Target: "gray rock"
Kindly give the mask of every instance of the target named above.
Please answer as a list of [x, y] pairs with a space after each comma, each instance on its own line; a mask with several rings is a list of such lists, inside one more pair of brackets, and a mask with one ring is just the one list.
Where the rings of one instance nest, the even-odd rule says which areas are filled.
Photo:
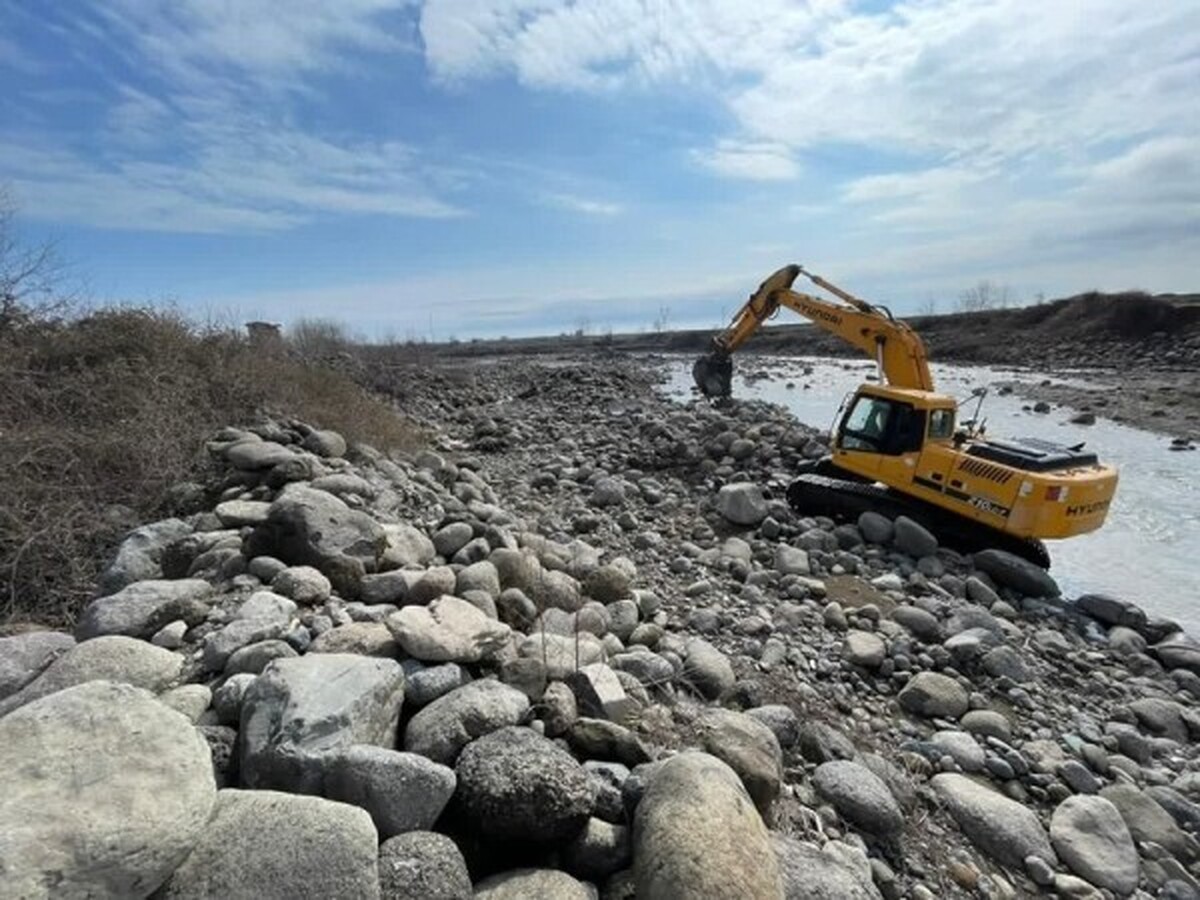
[[481, 679], [451, 691], [435, 700], [412, 717], [405, 730], [404, 749], [420, 754], [445, 765], [453, 765], [463, 747], [473, 740], [506, 726], [518, 725], [529, 710], [530, 700], [524, 693], [492, 679]]
[[332, 586], [328, 578], [317, 569], [311, 566], [290, 566], [279, 571], [270, 582], [271, 590], [302, 605], [317, 606], [328, 600], [332, 592]]
[[454, 771], [421, 755], [368, 745], [356, 745], [330, 753], [323, 761], [324, 779], [323, 796], [360, 807], [370, 814], [381, 837], [386, 838], [405, 832], [427, 830], [433, 826], [453, 795], [457, 783]]
[[1058, 596], [1061, 592], [1055, 580], [1041, 567], [1009, 552], [996, 549], [989, 549], [974, 554], [973, 560], [976, 567], [987, 574], [997, 583], [1010, 587], [1027, 596], [1041, 597]]
[[475, 662], [493, 658], [509, 644], [511, 631], [509, 626], [491, 618], [470, 603], [450, 595], [443, 595], [426, 606], [407, 606], [388, 616], [386, 623], [402, 649], [416, 659], [434, 662]]
[[186, 684], [165, 691], [157, 698], [162, 704], [184, 716], [190, 722], [195, 724], [208, 709], [212, 701], [212, 691], [209, 687], [199, 684]]
[[856, 630], [849, 630], [846, 635], [843, 646], [843, 658], [853, 665], [873, 670], [879, 668], [886, 656], [886, 646], [883, 640], [875, 633]]
[[1200, 642], [1180, 631], [1151, 646], [1151, 653], [1168, 669], [1184, 669], [1200, 675]]
[[856, 754], [856, 750], [852, 742], [843, 734], [825, 723], [814, 720], [808, 720], [801, 723], [799, 731], [799, 749], [803, 757], [810, 762], [818, 764], [837, 759], [852, 759]]
[[33, 701], [70, 687], [88, 682], [101, 680], [130, 685], [158, 693], [178, 680], [182, 670], [183, 658], [175, 653], [129, 637], [113, 635], [97, 638], [78, 644], [57, 658], [38, 676], [19, 691], [0, 702], [0, 717]]
[[281, 463], [285, 463], [295, 458], [296, 454], [284, 446], [274, 442], [259, 440], [249, 440], [239, 442], [225, 448], [224, 453], [225, 459], [235, 468], [251, 471], [271, 468]]
[[627, 868], [631, 861], [631, 847], [629, 829], [623, 825], [611, 823], [594, 817], [589, 819], [586, 825], [563, 850], [563, 860], [566, 868], [579, 877], [596, 881], [602, 880], [620, 870]]
[[775, 736], [782, 749], [787, 749], [796, 744], [799, 738], [799, 723], [797, 715], [790, 707], [779, 704], [772, 704], [746, 710], [746, 714], [767, 726]]
[[485, 559], [466, 566], [457, 573], [455, 594], [462, 596], [471, 591], [480, 591], [495, 599], [501, 594], [501, 585], [498, 572], [493, 564]]
[[963, 775], [945, 773], [934, 776], [931, 782], [935, 790], [963, 832], [976, 846], [1002, 864], [1018, 869], [1023, 868], [1025, 858], [1032, 855], [1053, 863], [1056, 858], [1046, 833], [1034, 812], [1021, 804]]
[[227, 528], [237, 528], [247, 526], [256, 526], [265, 523], [268, 515], [270, 504], [264, 501], [234, 499], [218, 503], [213, 511], [223, 526]]
[[690, 638], [685, 645], [686, 657], [681, 679], [693, 687], [706, 698], [715, 699], [731, 689], [737, 681], [729, 660], [722, 652], [706, 641], [700, 638]]
[[36, 631], [23, 633], [0, 639], [0, 701], [15, 693], [31, 681], [55, 660], [74, 647], [76, 642], [69, 634], [52, 631]]
[[909, 680], [898, 696], [899, 704], [906, 712], [930, 718], [940, 718], [957, 719], [967, 711], [969, 705], [967, 691], [953, 679], [945, 675], [927, 671], [919, 673]]
[[76, 638], [81, 641], [104, 635], [114, 634], [147, 639], [167, 623], [179, 619], [195, 624], [203, 620], [208, 608], [207, 602], [214, 592], [210, 583], [199, 579], [155, 580], [134, 582], [112, 594], [94, 599], [86, 608], [76, 626]]
[[1110, 801], [1098, 796], [1073, 796], [1064, 801], [1055, 809], [1050, 821], [1050, 838], [1059, 858], [1075, 873], [1097, 887], [1106, 888], [1123, 897], [1137, 889], [1140, 871], [1139, 856], [1129, 831], [1118, 810]]
[[899, 806], [884, 782], [864, 766], [847, 760], [825, 762], [817, 768], [812, 779], [818, 793], [832, 804], [842, 818], [860, 830], [882, 837], [890, 837], [900, 832], [904, 826], [904, 819]]
[[915, 606], [899, 606], [892, 612], [891, 616], [894, 621], [901, 625], [920, 640], [926, 643], [939, 643], [942, 639], [942, 629], [937, 617], [925, 610]]
[[575, 578], [563, 571], [542, 570], [534, 583], [530, 586], [529, 595], [541, 608], [554, 608], [572, 612], [577, 611], [583, 604], [580, 584]]
[[1132, 784], [1120, 783], [1101, 789], [1100, 796], [1109, 801], [1116, 807], [1134, 840], [1138, 842], [1153, 842], [1164, 848], [1172, 855], [1186, 862], [1196, 859], [1196, 842], [1182, 831], [1168, 812], [1149, 796]]
[[457, 663], [448, 663], [427, 667], [422, 667], [406, 662], [407, 670], [405, 693], [405, 703], [411, 708], [423, 707], [453, 690], [470, 682], [472, 677]]
[[4, 897], [146, 896], [156, 890], [185, 858], [204, 832], [217, 795], [209, 746], [184, 717], [162, 705], [143, 690], [100, 680], [67, 688], [30, 704], [0, 719], [0, 820], [4, 825], [0, 848]]
[[960, 726], [968, 733], [994, 737], [1006, 743], [1011, 743], [1011, 727], [1007, 719], [1002, 713], [991, 710], [970, 710], [960, 718]]
[[284, 488], [272, 504], [267, 524], [258, 530], [266, 533], [274, 556], [291, 565], [305, 564], [314, 566], [323, 572], [342, 596], [355, 596], [362, 577], [369, 568], [373, 570], [386, 547], [386, 537], [381, 525], [370, 515], [350, 508], [345, 502], [332, 494], [299, 484], [291, 484]]
[[351, 622], [326, 631], [314, 639], [307, 652], [312, 653], [344, 653], [385, 658], [397, 658], [400, 654], [400, 648], [390, 630], [385, 624], [378, 622]]
[[809, 575], [811, 571], [808, 553], [802, 549], [781, 544], [776, 546], [775, 551], [774, 566], [777, 571], [784, 575]]
[[311, 430], [304, 438], [302, 444], [303, 448], [321, 457], [328, 458], [339, 458], [345, 455], [347, 448], [347, 443], [340, 433], [332, 430]]
[[881, 514], [870, 511], [864, 511], [857, 520], [857, 526], [865, 541], [880, 545], [891, 543], [894, 533], [894, 528], [891, 520]]
[[497, 874], [484, 879], [475, 885], [475, 900], [531, 900], [535, 898], [547, 900], [597, 900], [598, 894], [593, 886], [579, 881], [562, 871], [551, 869], [529, 869], [514, 870]]
[[1074, 603], [1075, 609], [1109, 626], [1121, 626], [1137, 630], [1144, 628], [1147, 620], [1146, 613], [1134, 603], [1105, 594], [1082, 594]]
[[769, 820], [771, 808], [780, 790], [783, 772], [782, 753], [779, 743], [774, 734], [767, 726], [746, 714], [724, 709], [714, 709], [705, 713], [697, 723], [702, 745], [706, 751], [727, 764], [738, 774], [760, 813]]
[[162, 559], [164, 551], [173, 543], [192, 533], [192, 527], [180, 519], [171, 518], [139, 527], [125, 537], [119, 547], [113, 561], [98, 578], [99, 594], [111, 594], [137, 581], [163, 578]]
[[736, 773], [722, 761], [705, 753], [683, 752], [655, 766], [634, 817], [634, 874], [638, 897], [780, 898], [784, 897], [783, 884], [769, 834]]
[[523, 592], [530, 590], [541, 574], [541, 566], [536, 555], [527, 549], [513, 549], [501, 547], [494, 550], [489, 556], [489, 560], [496, 568], [503, 589], [515, 588]]
[[894, 530], [893, 543], [898, 550], [915, 558], [919, 558], [933, 555], [937, 551], [938, 543], [936, 537], [918, 523], [905, 516], [898, 516], [893, 523]]
[[[584, 580], [583, 590], [586, 595], [602, 603], [607, 604], [622, 600], [630, 595], [631, 587], [631, 579], [628, 572], [620, 567], [609, 564], [598, 567], [590, 572]], [[633, 624], [636, 625], [636, 616]]]
[[455, 765], [458, 782], [456, 802], [473, 829], [488, 837], [545, 843], [564, 840], [574, 836], [584, 827], [593, 808], [594, 795], [587, 773], [572, 756], [531, 729], [517, 726], [506, 726], [477, 739], [463, 749]]
[[782, 876], [786, 900], [880, 900], [881, 895], [871, 880], [839, 855], [825, 852], [816, 846], [779, 833], [772, 833], [771, 837], [775, 856]]
[[432, 535], [432, 542], [437, 553], [446, 560], [450, 560], [454, 555], [471, 541], [474, 536], [474, 531], [471, 525], [465, 522], [453, 522], [444, 526]]
[[256, 675], [261, 673], [270, 662], [276, 659], [295, 657], [299, 655], [294, 648], [285, 641], [274, 639], [254, 643], [241, 648], [231, 654], [224, 668], [224, 674], [231, 675], [247, 673]]
[[423, 567], [432, 562], [436, 554], [434, 546], [429, 537], [419, 529], [406, 523], [385, 523], [383, 527], [385, 532], [386, 547], [383, 554], [384, 568]]
[[944, 730], [933, 733], [929, 742], [944, 755], [950, 756], [965, 773], [983, 772], [985, 765], [985, 751], [966, 731]]
[[338, 654], [315, 654], [291, 659], [275, 659], [248, 688], [242, 702], [240, 735], [242, 743], [241, 771], [244, 785], [254, 788], [276, 788], [309, 793], [319, 793], [321, 773], [319, 754], [357, 744], [394, 747], [404, 688], [403, 668], [393, 660]]
[[257, 898], [261, 900], [293, 900], [300, 897], [379, 899], [380, 893], [376, 832], [366, 811], [318, 797], [266, 791], [227, 790], [219, 791], [214, 813], [199, 843], [162, 889], [161, 900], [207, 900], [211, 898]]
[[523, 640], [518, 647], [518, 656], [540, 660], [544, 663], [548, 677], [552, 679], [564, 679], [579, 668], [592, 664], [604, 662], [606, 657], [604, 646], [593, 634], [580, 632], [570, 636], [540, 632]]
[[1006, 677], [1017, 683], [1024, 683], [1030, 681], [1032, 676], [1026, 663], [1020, 652], [1008, 645], [1001, 645], [994, 648], [985, 653], [980, 661], [983, 670], [994, 677]]
[[751, 526], [759, 524], [768, 515], [768, 508], [760, 488], [755, 484], [747, 482], [727, 484], [719, 490], [716, 500], [717, 512], [728, 521], [736, 525]]
[[380, 900], [470, 900], [474, 895], [469, 873], [464, 858], [453, 840], [443, 834], [427, 831], [413, 831], [387, 839], [379, 848]]

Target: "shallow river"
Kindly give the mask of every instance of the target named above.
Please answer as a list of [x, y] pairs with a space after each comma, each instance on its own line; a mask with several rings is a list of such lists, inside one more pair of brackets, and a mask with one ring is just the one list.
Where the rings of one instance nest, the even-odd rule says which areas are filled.
[[[1168, 438], [1101, 419], [1091, 426], [1069, 424], [1073, 410], [1057, 406], [1049, 415], [1022, 411], [1029, 401], [992, 392], [984, 399], [982, 411], [990, 437], [1036, 436], [1071, 445], [1086, 441], [1102, 460], [1118, 466], [1121, 480], [1105, 526], [1097, 532], [1065, 541], [1047, 541], [1052, 557], [1052, 572], [1068, 597], [1088, 592], [1107, 592], [1135, 601], [1152, 613], [1176, 619], [1192, 634], [1200, 633], [1200, 451], [1171, 452]], [[801, 422], [825, 430], [831, 429], [842, 400], [875, 368], [865, 362], [812, 358], [741, 357], [735, 360], [734, 397], [784, 404]], [[1045, 376], [972, 366], [933, 365], [937, 389], [964, 400], [959, 418], [972, 418], [977, 401], [967, 399], [973, 389], [1001, 381], [1040, 381]], [[681, 400], [691, 396], [691, 357], [668, 362], [668, 392]], [[753, 376], [764, 372], [771, 377], [761, 380]]]

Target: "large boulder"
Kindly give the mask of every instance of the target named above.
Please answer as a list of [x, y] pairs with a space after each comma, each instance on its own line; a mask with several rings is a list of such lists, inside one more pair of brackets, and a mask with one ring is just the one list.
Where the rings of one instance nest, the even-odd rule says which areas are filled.
[[716, 508], [720, 515], [733, 524], [744, 526], [755, 526], [762, 522], [768, 514], [768, 507], [761, 490], [757, 485], [747, 482], [740, 482], [723, 486], [719, 491], [716, 500]]
[[850, 760], [836, 760], [822, 763], [814, 773], [813, 782], [818, 793], [832, 804], [842, 818], [858, 829], [877, 836], [890, 837], [899, 833], [904, 827], [904, 818], [899, 806], [885, 783], [866, 767]]
[[266, 524], [259, 530], [265, 534], [271, 554], [289, 564], [308, 564], [320, 569], [343, 596], [354, 596], [363, 575], [375, 569], [387, 546], [386, 535], [381, 525], [370, 515], [352, 508], [335, 495], [300, 484], [291, 484], [286, 487], [272, 503]]
[[436, 822], [455, 791], [456, 779], [453, 770], [418, 754], [369, 745], [356, 745], [330, 753], [323, 762], [324, 778], [323, 796], [364, 808], [370, 813], [380, 835], [385, 838], [406, 832], [430, 829]]
[[881, 896], [872, 880], [839, 856], [792, 837], [773, 832], [772, 843], [784, 884], [785, 897], [789, 900], [880, 900]]
[[386, 622], [401, 648], [412, 657], [425, 662], [448, 662], [471, 663], [493, 658], [509, 644], [511, 631], [509, 626], [489, 617], [471, 603], [450, 595], [443, 595], [426, 606], [407, 606], [388, 616]]
[[769, 833], [735, 771], [718, 759], [705, 753], [685, 752], [656, 765], [634, 816], [634, 873], [638, 897], [725, 897], [784, 898], [783, 885]]
[[568, 753], [530, 728], [508, 725], [468, 744], [459, 756], [455, 766], [458, 783], [455, 799], [463, 816], [472, 828], [489, 838], [546, 843], [568, 839], [580, 831], [587, 822], [594, 804], [594, 792], [586, 770]]
[[1076, 610], [1108, 626], [1120, 626], [1140, 630], [1146, 626], [1147, 620], [1146, 612], [1132, 602], [1106, 594], [1098, 593], [1080, 595], [1073, 604]]
[[697, 723], [703, 747], [706, 751], [730, 766], [739, 776], [762, 816], [769, 820], [771, 808], [780, 791], [783, 774], [782, 752], [777, 738], [768, 726], [744, 713], [722, 709], [713, 709], [704, 714]]
[[207, 602], [214, 592], [210, 583], [200, 579], [181, 579], [177, 580], [149, 580], [132, 583], [112, 594], [95, 599], [85, 609], [76, 627], [76, 638], [81, 641], [103, 635], [116, 634], [147, 639], [169, 622], [180, 620], [195, 624], [203, 620], [208, 609]]
[[99, 593], [106, 594], [116, 592], [132, 583], [149, 579], [158, 579], [163, 576], [162, 561], [164, 552], [173, 543], [185, 537], [192, 532], [192, 527], [178, 518], [171, 518], [142, 526], [129, 533], [122, 541], [112, 562], [101, 574], [98, 579]]
[[474, 895], [466, 863], [455, 842], [443, 834], [427, 831], [412, 831], [388, 839], [380, 846], [378, 863], [380, 886], [380, 900], [470, 900]]
[[1041, 567], [1009, 552], [997, 549], [989, 549], [974, 554], [974, 566], [984, 572], [999, 584], [1007, 586], [1027, 596], [1042, 597], [1059, 596], [1060, 590], [1056, 581]]
[[359, 743], [393, 748], [404, 692], [404, 674], [400, 664], [393, 660], [344, 654], [315, 654], [301, 657], [274, 660], [248, 688], [242, 701], [240, 737], [242, 743], [241, 774], [246, 787], [279, 789], [310, 793], [320, 793], [323, 754]]
[[219, 791], [213, 816], [193, 852], [174, 873], [161, 893], [161, 900], [206, 900], [212, 898], [259, 900], [292, 900], [299, 897], [379, 899], [380, 891], [377, 855], [378, 837], [367, 812], [355, 807], [321, 798], [268, 791], [226, 790]]
[[1100, 795], [1116, 807], [1135, 841], [1155, 843], [1166, 849], [1170, 854], [1185, 862], [1191, 862], [1197, 858], [1197, 846], [1195, 841], [1180, 828], [1172, 817], [1157, 801], [1134, 785], [1126, 783], [1117, 783], [1101, 789]]
[[685, 645], [686, 657], [681, 679], [709, 699], [715, 699], [731, 689], [736, 682], [736, 677], [727, 656], [708, 642], [700, 638], [690, 638]]
[[480, 881], [475, 887], [475, 900], [566, 900], [596, 900], [598, 893], [590, 884], [581, 882], [564, 872], [553, 869], [519, 869], [493, 875]]
[[938, 547], [938, 542], [935, 536], [917, 522], [904, 516], [898, 516], [894, 522], [893, 542], [896, 548], [902, 552], [917, 558], [934, 555]]
[[146, 896], [156, 890], [185, 858], [204, 832], [217, 795], [208, 743], [186, 719], [139, 689], [102, 680], [70, 687], [36, 701], [0, 719], [0, 892], [5, 897], [113, 897]]
[[957, 719], [969, 709], [969, 699], [966, 690], [954, 679], [939, 673], [926, 671], [919, 673], [909, 680], [898, 696], [900, 706], [907, 712], [925, 717]]
[[494, 679], [481, 679], [453, 690], [432, 701], [409, 720], [404, 735], [404, 749], [446, 765], [453, 765], [463, 747], [474, 740], [503, 727], [519, 724], [529, 710], [530, 700], [525, 694]]
[[157, 693], [172, 685], [180, 676], [184, 660], [180, 655], [145, 642], [128, 637], [113, 635], [100, 637], [76, 645], [53, 661], [42, 673], [19, 691], [0, 702], [0, 717], [28, 703], [72, 686], [98, 680], [127, 684]]
[[1117, 807], [1109, 800], [1095, 795], [1077, 795], [1068, 798], [1055, 809], [1050, 822], [1050, 838], [1060, 859], [1074, 872], [1095, 886], [1108, 889], [1123, 897], [1137, 889], [1140, 871], [1139, 856], [1131, 835]]
[[959, 827], [976, 846], [1002, 864], [1018, 869], [1022, 868], [1026, 857], [1033, 855], [1053, 864], [1056, 858], [1046, 833], [1034, 811], [964, 775], [944, 773], [934, 776], [931, 783]]
[[12, 695], [31, 681], [55, 660], [75, 646], [75, 640], [68, 634], [52, 631], [37, 631], [24, 633], [0, 639], [0, 700]]

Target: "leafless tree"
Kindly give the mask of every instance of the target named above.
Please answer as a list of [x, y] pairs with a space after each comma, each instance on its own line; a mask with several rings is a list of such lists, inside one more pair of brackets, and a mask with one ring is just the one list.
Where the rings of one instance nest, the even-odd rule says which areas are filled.
[[31, 245], [22, 240], [16, 228], [17, 205], [10, 191], [0, 184], [0, 332], [24, 320], [49, 316], [60, 313], [66, 309], [72, 299], [61, 292], [62, 268], [52, 242]]
[[997, 284], [985, 279], [960, 294], [957, 306], [958, 312], [973, 312], [986, 310], [1007, 308], [1012, 303], [1012, 295], [1011, 288], [1006, 284]]
[[937, 299], [931, 294], [927, 294], [925, 298], [918, 307], [918, 314], [924, 316], [932, 316], [937, 313], [938, 305]]

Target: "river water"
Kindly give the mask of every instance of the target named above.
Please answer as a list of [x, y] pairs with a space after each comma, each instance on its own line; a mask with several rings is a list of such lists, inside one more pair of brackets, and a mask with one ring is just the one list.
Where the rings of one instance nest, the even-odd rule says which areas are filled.
[[[1106, 523], [1099, 531], [1067, 540], [1049, 542], [1053, 574], [1068, 597], [1090, 592], [1106, 592], [1134, 601], [1149, 612], [1175, 619], [1193, 634], [1200, 635], [1200, 452], [1172, 452], [1169, 438], [1099, 418], [1093, 426], [1069, 424], [1073, 409], [1056, 407], [1047, 415], [1022, 409], [1030, 404], [1015, 395], [1002, 396], [993, 391], [986, 396], [981, 411], [991, 438], [1035, 436], [1070, 445], [1085, 442], [1103, 461], [1117, 465], [1121, 478]], [[735, 358], [734, 397], [772, 402], [787, 407], [801, 422], [823, 430], [831, 429], [843, 399], [876, 370], [870, 363], [835, 359], [755, 357]], [[970, 391], [1002, 381], [1038, 383], [1047, 376], [985, 367], [936, 364], [932, 368], [938, 390], [963, 400], [959, 418], [972, 418], [976, 405]], [[678, 399], [693, 397], [690, 358], [670, 358], [666, 366], [668, 394]]]

